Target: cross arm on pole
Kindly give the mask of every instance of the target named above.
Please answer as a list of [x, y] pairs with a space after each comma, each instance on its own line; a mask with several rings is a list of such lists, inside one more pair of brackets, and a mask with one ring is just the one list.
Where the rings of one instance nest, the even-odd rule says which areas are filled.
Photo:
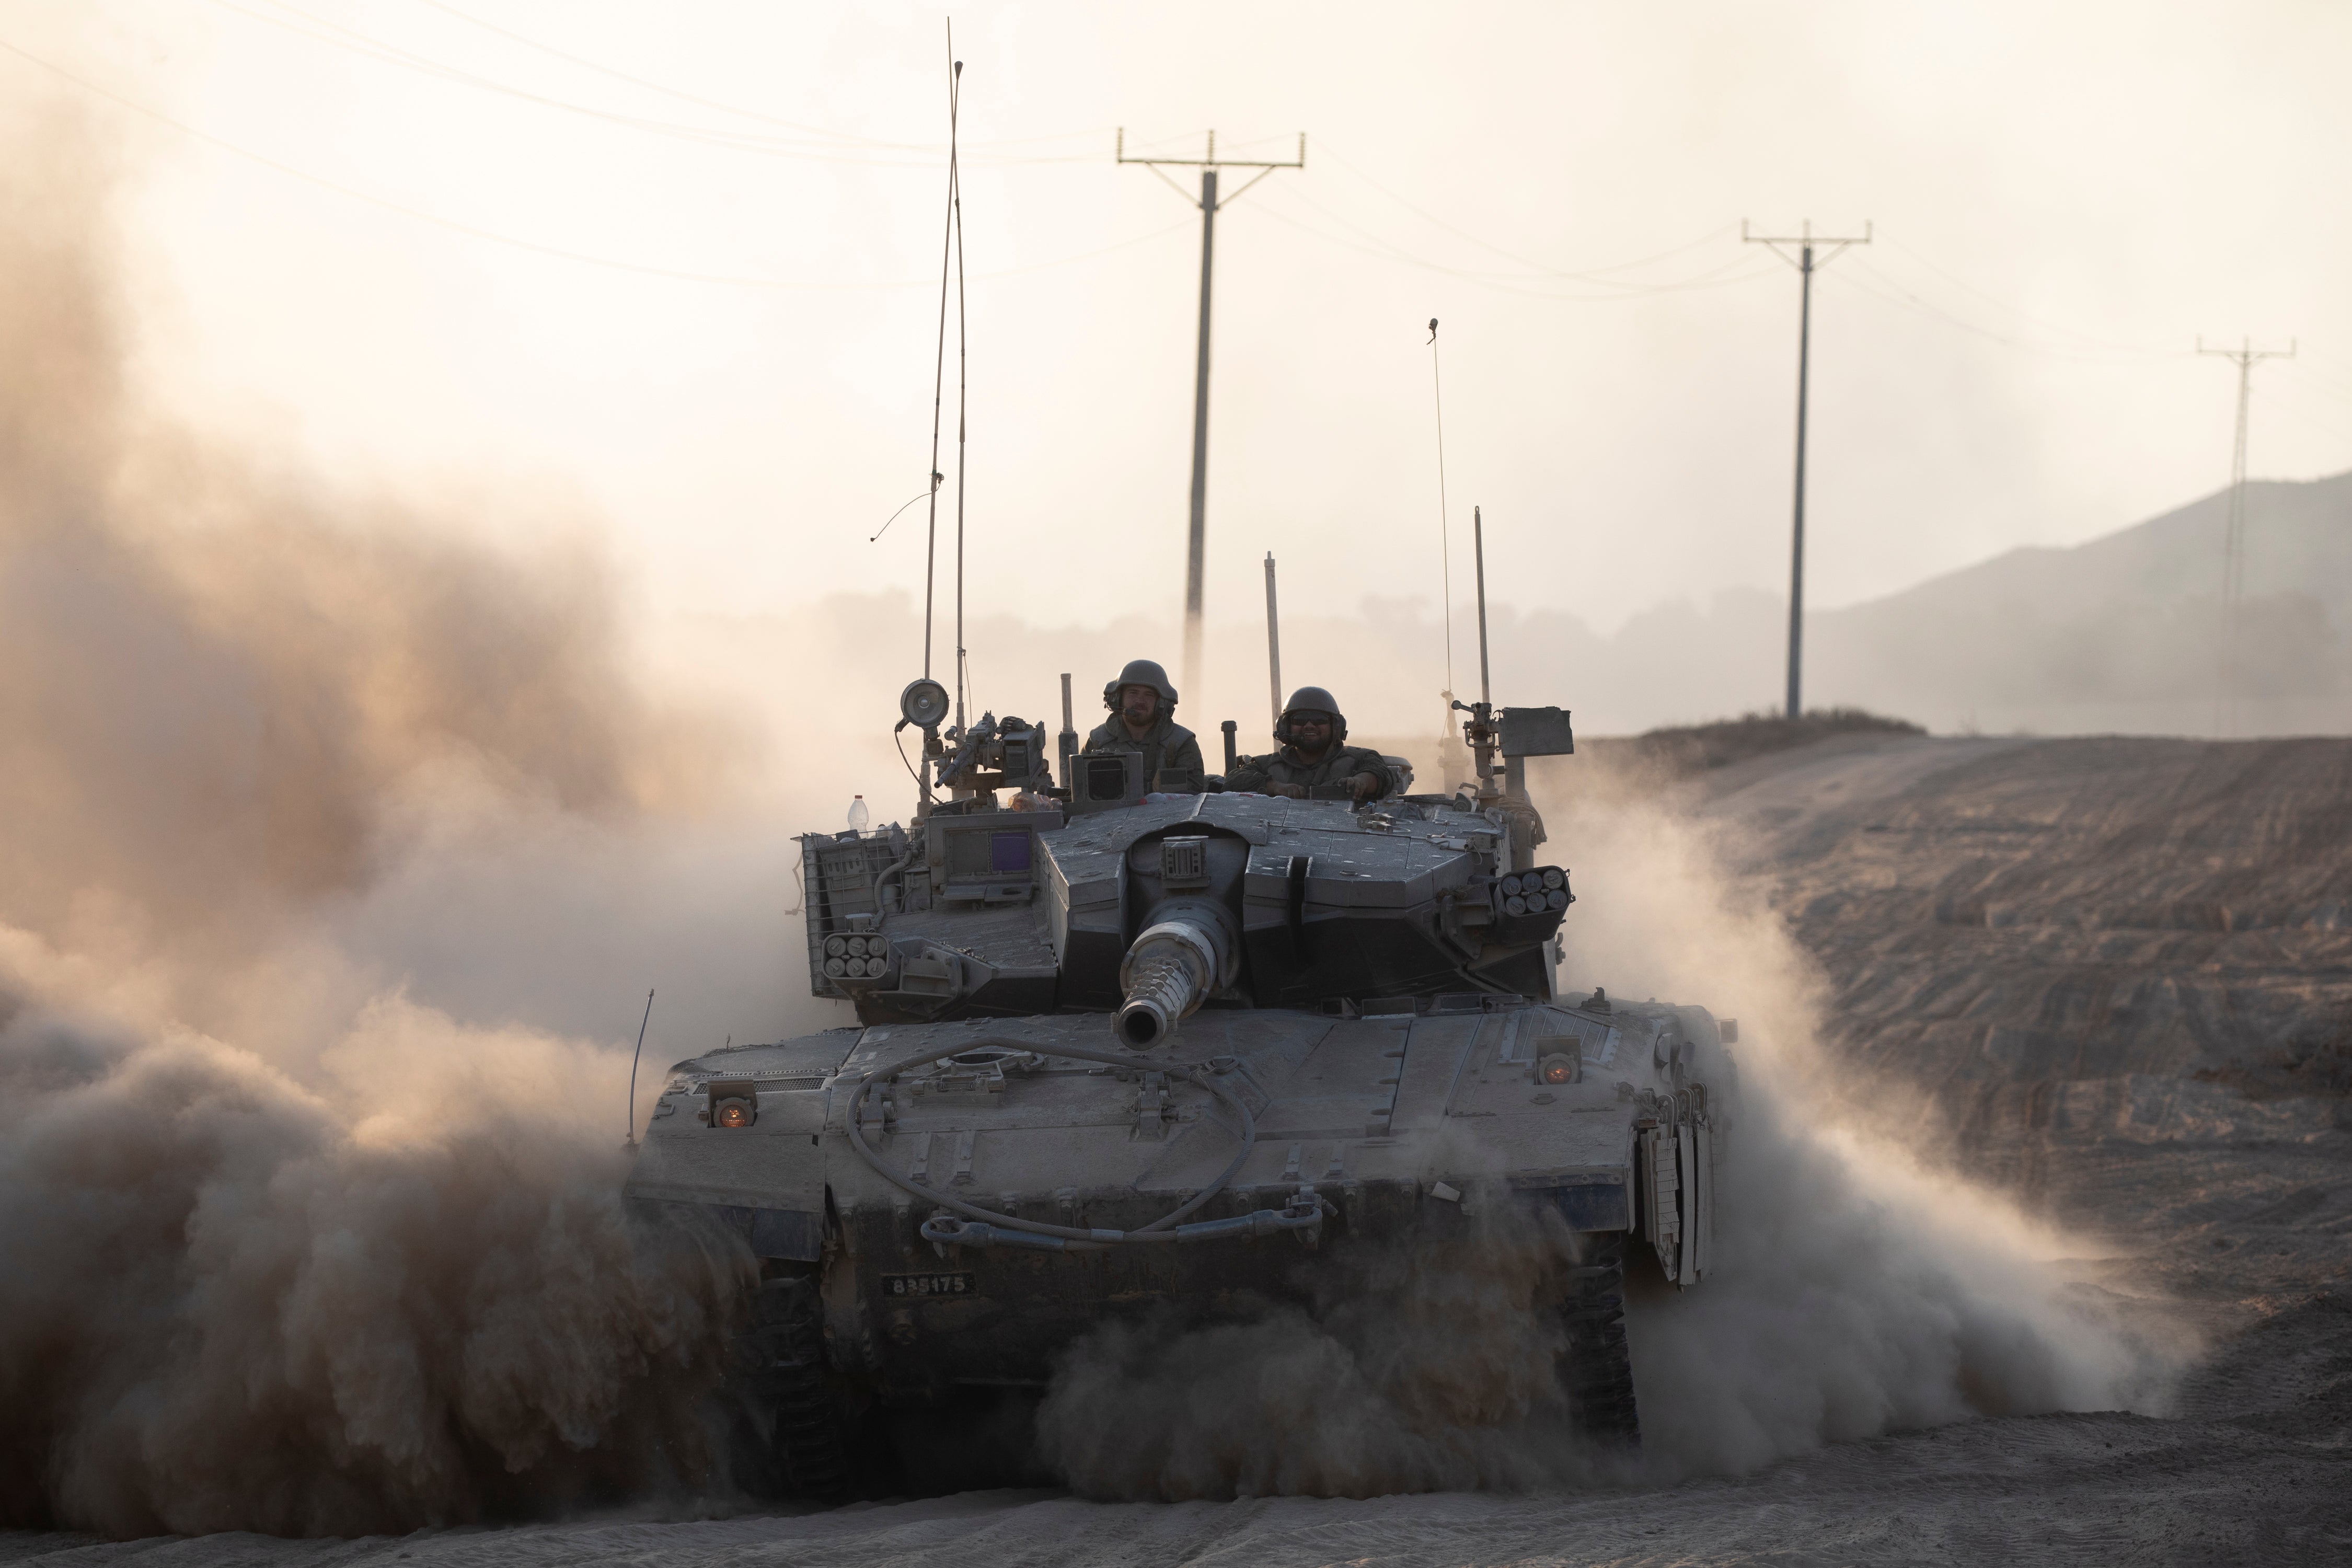
[[1215, 132], [1209, 132], [1205, 156], [1200, 159], [1132, 156], [1124, 153], [1124, 127], [1118, 130], [1115, 161], [1121, 164], [1134, 164], [1148, 167], [1189, 204], [1197, 207], [1202, 204], [1164, 173], [1165, 167], [1189, 167], [1204, 169], [1236, 168], [1258, 170], [1244, 184], [1215, 202], [1218, 210], [1236, 200], [1270, 174], [1282, 169], [1304, 169], [1307, 136], [1300, 132], [1297, 158], [1285, 161], [1220, 159], [1215, 153]]
[[1802, 262], [1786, 253], [1782, 247], [1797, 247], [1802, 248], [1827, 247], [1826, 252], [1815, 258], [1813, 265], [1817, 270], [1848, 247], [1871, 244], [1874, 225], [1866, 221], [1863, 236], [1817, 236], [1812, 234], [1809, 219], [1803, 224], [1800, 236], [1770, 236], [1751, 234], [1749, 220], [1742, 220], [1741, 230], [1742, 242], [1765, 244], [1778, 256], [1793, 266], [1802, 267]]
[[2249, 339], [2242, 339], [2239, 348], [2209, 347], [2204, 344], [2200, 334], [2198, 338], [2196, 351], [2198, 354], [2227, 358], [2244, 366], [2270, 358], [2295, 358], [2299, 341], [2291, 339], [2286, 349], [2255, 349]]
[[1218, 204], [1220, 209], [1235, 202], [1256, 184], [1279, 169], [1299, 167], [1304, 165], [1285, 163], [1262, 166], [1257, 173], [1231, 193], [1221, 198]]
[[1147, 160], [1122, 160], [1122, 162], [1141, 163], [1166, 184], [1190, 205], [1197, 207], [1201, 205], [1200, 201], [1165, 174], [1157, 163]]
[[1306, 133], [1299, 132], [1297, 155], [1293, 159], [1274, 161], [1220, 158], [1215, 153], [1213, 132], [1209, 132], [1207, 154], [1201, 159], [1130, 156], [1124, 153], [1123, 128], [1119, 128], [1115, 160], [1118, 163], [1159, 164], [1173, 166], [1252, 168], [1269, 170], [1304, 167], [1306, 160]]

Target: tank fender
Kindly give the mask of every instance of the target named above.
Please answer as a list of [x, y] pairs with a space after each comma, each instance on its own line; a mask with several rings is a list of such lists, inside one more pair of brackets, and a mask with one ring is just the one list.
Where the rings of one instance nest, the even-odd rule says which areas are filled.
[[[702, 1118], [677, 1111], [655, 1121], [632, 1168], [625, 1192], [633, 1200], [692, 1206], [705, 1211], [744, 1237], [756, 1256], [813, 1262], [819, 1255], [824, 1232], [822, 1136], [828, 1098], [809, 1078], [797, 1080], [803, 1087], [772, 1087], [757, 1079], [721, 1079], [719, 1086], [751, 1101], [755, 1110], [748, 1125], [717, 1127]], [[671, 1095], [683, 1102], [706, 1094], [710, 1083], [674, 1089]]]

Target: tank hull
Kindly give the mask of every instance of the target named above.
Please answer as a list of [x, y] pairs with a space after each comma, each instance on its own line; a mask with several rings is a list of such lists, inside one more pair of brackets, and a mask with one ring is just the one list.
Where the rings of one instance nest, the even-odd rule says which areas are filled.
[[[1058, 1055], [1116, 1046], [1105, 1014], [865, 1026], [681, 1062], [657, 1104], [627, 1191], [636, 1203], [732, 1226], [775, 1276], [806, 1282], [832, 1397], [842, 1408], [923, 1406], [969, 1388], [1042, 1387], [1066, 1348], [1103, 1322], [1161, 1312], [1190, 1321], [1245, 1316], [1280, 1300], [1318, 1310], [1362, 1286], [1361, 1260], [1388, 1247], [1429, 1251], [1513, 1225], [1543, 1231], [1563, 1268], [1537, 1296], [1554, 1305], [1574, 1294], [1578, 1258], [1657, 1255], [1669, 1279], [1697, 1278], [1711, 1248], [1712, 1166], [1721, 1145], [1695, 1058], [1721, 1046], [1701, 1010], [1475, 997], [1426, 999], [1382, 1015], [1205, 1007], [1162, 1048], [1117, 1067]], [[1319, 1210], [1313, 1226], [1266, 1234], [1079, 1244], [994, 1232], [987, 1247], [927, 1241], [922, 1226], [961, 1206], [1039, 1227], [1133, 1236], [1208, 1191], [1187, 1225]], [[1589, 1281], [1588, 1323], [1569, 1337], [1612, 1367], [1561, 1368], [1562, 1386], [1591, 1385], [1623, 1405], [1620, 1434], [1630, 1436], [1632, 1409], [1614, 1286]], [[1565, 1058], [1575, 1065], [1570, 1081], [1545, 1081], [1538, 1069]], [[717, 1108], [750, 1101], [733, 1127]], [[882, 1077], [912, 1056], [935, 1059]]]

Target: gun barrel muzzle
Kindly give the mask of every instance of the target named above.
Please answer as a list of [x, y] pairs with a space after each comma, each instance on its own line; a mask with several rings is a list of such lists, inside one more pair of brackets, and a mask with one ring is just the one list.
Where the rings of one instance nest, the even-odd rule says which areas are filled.
[[1213, 905], [1168, 911], [1134, 941], [1122, 963], [1120, 980], [1124, 999], [1114, 1022], [1117, 1034], [1128, 1047], [1142, 1050], [1160, 1042], [1219, 985], [1230, 977], [1234, 944], [1223, 910]]

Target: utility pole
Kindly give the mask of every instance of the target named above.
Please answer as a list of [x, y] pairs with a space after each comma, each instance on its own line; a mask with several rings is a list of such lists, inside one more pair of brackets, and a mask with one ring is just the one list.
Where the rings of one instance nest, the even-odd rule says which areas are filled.
[[[1198, 159], [1126, 156], [1123, 127], [1118, 132], [1117, 163], [1148, 166], [1189, 203], [1194, 198], [1161, 171], [1164, 166], [1199, 167], [1202, 182], [1197, 204], [1203, 218], [1194, 425], [1191, 486], [1183, 654], [1183, 689], [1200, 699], [1205, 540], [1205, 505], [1213, 236], [1214, 216], [1222, 205], [1230, 204], [1276, 169], [1304, 168], [1306, 135], [1300, 132], [1297, 158], [1287, 161], [1218, 159], [1213, 131], [1208, 132], [1205, 157]], [[1226, 167], [1256, 169], [1260, 172], [1223, 198], [1218, 195], [1218, 171]]]
[[[1789, 720], [1801, 717], [1801, 658], [1803, 597], [1804, 531], [1811, 291], [1813, 273], [1848, 246], [1870, 244], [1872, 227], [1867, 222], [1863, 237], [1814, 237], [1807, 219], [1799, 237], [1765, 237], [1749, 234], [1748, 221], [1742, 220], [1742, 242], [1765, 244], [1799, 268], [1801, 277], [1800, 354], [1794, 493], [1792, 559], [1786, 706]], [[1831, 247], [1817, 262], [1815, 246]], [[1782, 247], [1799, 247], [1799, 254], [1791, 258]]]
[[2231, 473], [2225, 529], [2224, 563], [2215, 725], [2217, 736], [2226, 737], [2235, 731], [2236, 679], [2235, 645], [2242, 595], [2246, 479], [2251, 373], [2253, 363], [2271, 357], [2294, 357], [2297, 344], [2292, 340], [2286, 350], [2254, 350], [2249, 338], [2242, 338], [2240, 349], [2207, 348], [2199, 337], [2197, 353], [2227, 358], [2238, 366], [2239, 375]]

